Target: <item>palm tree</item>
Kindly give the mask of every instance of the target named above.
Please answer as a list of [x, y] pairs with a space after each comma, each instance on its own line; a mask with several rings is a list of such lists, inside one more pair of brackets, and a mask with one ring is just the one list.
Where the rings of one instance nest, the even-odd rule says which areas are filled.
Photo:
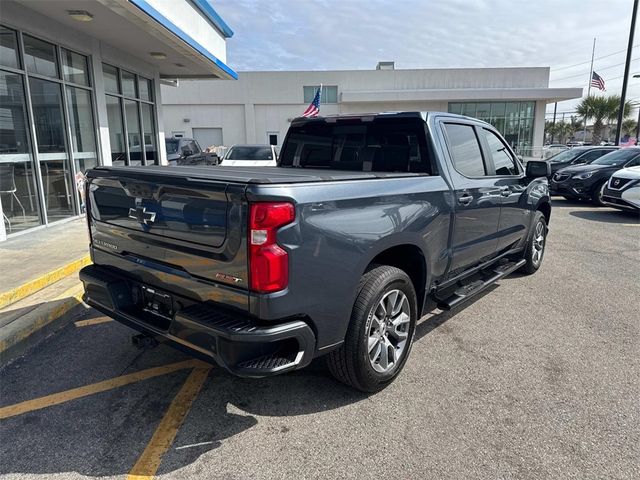
[[622, 133], [631, 136], [635, 136], [636, 131], [637, 127], [637, 121], [633, 119], [627, 119], [623, 121], [622, 126]]
[[[612, 95], [607, 97], [603, 96], [589, 96], [583, 99], [578, 105], [576, 110], [579, 115], [593, 120], [593, 128], [592, 143], [596, 145], [600, 143], [604, 126], [604, 122], [616, 119], [619, 111], [620, 100], [620, 96], [616, 95]], [[628, 115], [632, 107], [631, 102], [626, 101], [624, 108], [624, 116]]]

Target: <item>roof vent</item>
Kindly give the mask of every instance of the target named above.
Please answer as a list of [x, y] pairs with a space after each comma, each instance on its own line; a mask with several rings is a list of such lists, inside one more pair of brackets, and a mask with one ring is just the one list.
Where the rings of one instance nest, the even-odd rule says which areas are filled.
[[395, 68], [395, 62], [391, 61], [382, 61], [377, 63], [376, 70], [394, 70]]

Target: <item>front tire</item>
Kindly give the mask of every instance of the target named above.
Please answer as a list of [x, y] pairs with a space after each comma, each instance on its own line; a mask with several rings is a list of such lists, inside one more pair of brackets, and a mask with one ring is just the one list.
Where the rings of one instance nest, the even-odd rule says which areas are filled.
[[535, 273], [540, 268], [544, 255], [546, 244], [546, 237], [548, 232], [546, 219], [541, 211], [536, 211], [534, 219], [532, 231], [528, 240], [524, 258], [526, 262], [520, 269], [521, 272], [528, 275]]
[[603, 200], [604, 190], [606, 186], [607, 182], [608, 181], [606, 181], [599, 184], [594, 188], [594, 192], [592, 196], [592, 200], [595, 205], [600, 206], [606, 206], [606, 205]]
[[417, 317], [417, 302], [414, 286], [405, 271], [389, 266], [376, 266], [365, 273], [361, 279], [345, 340], [340, 348], [329, 353], [327, 363], [330, 371], [337, 380], [364, 392], [375, 392], [383, 389], [397, 377], [406, 362], [412, 345]]

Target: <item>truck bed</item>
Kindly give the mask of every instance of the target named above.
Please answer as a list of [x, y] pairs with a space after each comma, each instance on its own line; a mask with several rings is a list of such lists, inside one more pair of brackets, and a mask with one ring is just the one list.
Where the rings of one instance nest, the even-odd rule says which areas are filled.
[[250, 184], [281, 184], [360, 180], [419, 176], [425, 174], [404, 172], [364, 172], [340, 170], [316, 169], [285, 167], [226, 167], [221, 165], [216, 167], [206, 166], [192, 166], [170, 167], [153, 166], [139, 167], [99, 167], [92, 170], [92, 176], [123, 175], [135, 179], [138, 173], [149, 179], [156, 174], [164, 179], [168, 176], [193, 180], [207, 181], [207, 180], [231, 183]]

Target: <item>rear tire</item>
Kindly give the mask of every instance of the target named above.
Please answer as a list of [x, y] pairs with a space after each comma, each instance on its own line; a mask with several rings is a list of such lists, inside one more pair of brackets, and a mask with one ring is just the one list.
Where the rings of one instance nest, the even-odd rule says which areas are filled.
[[383, 389], [397, 377], [405, 364], [411, 350], [417, 317], [417, 302], [414, 286], [405, 271], [389, 266], [375, 266], [366, 272], [360, 280], [358, 292], [344, 343], [340, 348], [329, 353], [327, 363], [329, 370], [336, 379], [363, 392], [375, 392]]
[[528, 240], [524, 258], [526, 262], [519, 270], [523, 273], [529, 275], [534, 273], [540, 268], [544, 255], [546, 245], [547, 227], [546, 219], [540, 210], [535, 212], [532, 230]]

